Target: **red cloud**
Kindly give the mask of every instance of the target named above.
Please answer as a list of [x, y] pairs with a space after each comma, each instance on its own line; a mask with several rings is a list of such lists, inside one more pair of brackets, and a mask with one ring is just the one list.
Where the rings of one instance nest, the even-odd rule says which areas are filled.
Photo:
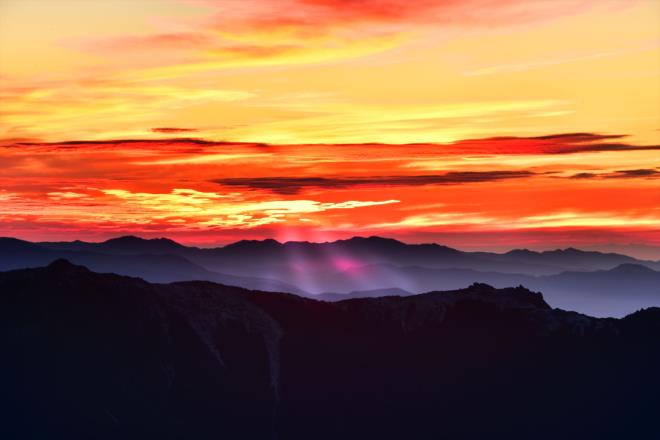
[[310, 38], [340, 34], [343, 40], [395, 33], [408, 28], [442, 25], [449, 26], [499, 25], [524, 23], [575, 13], [587, 7], [598, 4], [598, 0], [584, 0], [576, 2], [513, 0], [406, 0], [247, 0], [228, 5], [214, 0], [200, 0], [201, 4], [216, 9], [209, 19], [190, 26], [190, 31], [142, 36], [132, 36], [94, 42], [92, 46], [96, 49], [122, 50], [141, 49], [195, 49], [261, 58], [273, 56], [272, 47], [277, 46], [277, 50], [286, 52], [292, 48], [276, 44], [271, 40], [256, 42], [254, 48], [251, 44], [237, 45], [234, 36], [239, 36], [239, 42], [256, 34], [274, 34], [281, 32], [295, 38], [292, 42], [293, 47], [308, 48], [313, 44]]
[[[458, 25], [467, 24], [480, 24], [515, 23], [525, 22], [531, 19], [547, 18], [578, 11], [583, 7], [596, 4], [596, 0], [584, 0], [570, 4], [563, 2], [530, 2], [526, 0], [498, 0], [496, 7], [492, 0], [307, 0], [265, 1], [245, 2], [254, 6], [244, 21], [256, 24], [279, 23], [285, 26], [339, 26], [343, 24], [366, 23], [377, 23], [388, 24], [406, 22], [412, 25], [416, 23], [441, 23]], [[223, 16], [229, 11], [223, 10]]]

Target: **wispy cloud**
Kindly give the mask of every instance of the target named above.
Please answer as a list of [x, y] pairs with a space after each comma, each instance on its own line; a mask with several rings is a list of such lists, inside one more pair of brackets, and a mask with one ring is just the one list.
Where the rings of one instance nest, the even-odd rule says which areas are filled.
[[535, 59], [503, 64], [486, 66], [467, 71], [464, 75], [471, 76], [478, 76], [520, 72], [559, 65], [567, 63], [596, 60], [647, 51], [657, 51], [660, 41], [655, 40], [636, 46], [614, 51], [606, 51], [594, 53], [571, 54], [552, 58]]
[[626, 215], [625, 213], [609, 212], [587, 212], [566, 211], [562, 212], [552, 213], [524, 217], [515, 222], [518, 227], [523, 228], [534, 228], [589, 227], [593, 228], [616, 227], [653, 227], [660, 224], [660, 217], [656, 215]]
[[597, 212], [563, 211], [545, 213], [537, 215], [515, 218], [495, 216], [484, 213], [467, 213], [445, 212], [408, 216], [396, 222], [378, 223], [368, 226], [375, 229], [391, 229], [395, 230], [403, 228], [423, 229], [437, 227], [447, 227], [451, 229], [483, 231], [492, 230], [516, 230], [558, 228], [622, 228], [653, 227], [660, 223], [660, 217], [656, 215], [629, 215], [613, 212]]
[[[560, 2], [532, 3], [521, 0], [500, 0], [497, 8], [493, 8], [491, 0], [419, 0], [413, 3], [402, 0], [247, 0], [229, 5], [222, 2], [204, 0], [195, 2], [213, 10], [210, 18], [191, 22], [189, 29], [178, 32], [165, 32], [142, 36], [125, 36], [121, 38], [98, 40], [94, 48], [114, 50], [139, 50], [143, 48], [173, 50], [196, 48], [212, 48], [248, 52], [253, 56], [268, 56], [265, 50], [260, 53], [259, 48], [264, 49], [286, 45], [299, 46], [325, 42], [329, 39], [340, 40], [350, 43], [370, 35], [404, 31], [410, 28], [442, 24], [453, 26], [487, 26], [522, 23], [570, 14], [594, 4], [593, 0], [584, 1], [578, 7]], [[239, 46], [236, 42], [251, 43]]]
[[247, 228], [282, 222], [293, 216], [304, 214], [320, 213], [331, 210], [360, 208], [398, 203], [398, 200], [363, 201], [351, 200], [339, 202], [322, 202], [304, 199], [296, 200], [278, 200], [252, 201], [242, 197], [240, 193], [222, 194], [211, 192], [204, 192], [188, 189], [175, 189], [168, 193], [149, 193], [110, 189], [101, 191], [105, 194], [116, 197], [124, 202], [124, 208], [139, 207], [146, 210], [141, 217], [148, 223], [150, 218], [163, 221], [193, 219], [197, 225]]

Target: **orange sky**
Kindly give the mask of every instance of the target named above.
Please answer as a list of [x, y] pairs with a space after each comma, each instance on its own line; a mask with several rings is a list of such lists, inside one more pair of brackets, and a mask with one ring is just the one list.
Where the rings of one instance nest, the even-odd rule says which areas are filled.
[[547, 248], [567, 245], [619, 250], [659, 258], [660, 230], [660, 2], [655, 0], [415, 0], [162, 0], [89, 2], [77, 1], [0, 0], [0, 234], [34, 240], [101, 239], [126, 233], [170, 237], [186, 243], [217, 244], [246, 237], [322, 240], [372, 233], [412, 241], [436, 241], [467, 249]]

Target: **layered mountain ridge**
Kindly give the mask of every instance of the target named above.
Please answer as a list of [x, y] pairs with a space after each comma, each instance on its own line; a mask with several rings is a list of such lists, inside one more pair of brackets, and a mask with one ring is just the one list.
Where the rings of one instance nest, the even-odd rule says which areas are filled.
[[476, 281], [500, 287], [521, 285], [544, 292], [547, 301], [553, 306], [597, 316], [621, 317], [643, 307], [660, 306], [660, 262], [633, 259], [625, 255], [568, 249], [539, 252], [521, 249], [499, 254], [480, 252], [465, 252], [435, 244], [406, 244], [396, 240], [379, 237], [360, 237], [323, 243], [244, 240], [219, 248], [204, 249], [184, 246], [166, 238], [148, 240], [131, 236], [125, 236], [98, 243], [79, 242], [33, 243], [8, 238], [0, 240], [0, 270], [42, 266], [58, 258], [64, 258], [100, 272], [110, 272], [139, 277], [151, 282], [202, 280], [266, 291], [283, 291], [313, 298], [334, 300], [357, 297], [386, 295], [395, 290], [400, 294], [464, 288]]

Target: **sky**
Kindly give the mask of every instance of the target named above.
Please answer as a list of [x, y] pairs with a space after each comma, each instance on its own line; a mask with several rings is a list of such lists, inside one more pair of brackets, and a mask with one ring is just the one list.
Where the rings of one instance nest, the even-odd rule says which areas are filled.
[[169, 0], [0, 0], [0, 235], [33, 240], [101, 240], [123, 234], [172, 238], [186, 244], [212, 246], [244, 238], [323, 241], [359, 235], [380, 235], [412, 242], [437, 242], [467, 250], [547, 249], [568, 246], [621, 252], [660, 260], [660, 0]]

